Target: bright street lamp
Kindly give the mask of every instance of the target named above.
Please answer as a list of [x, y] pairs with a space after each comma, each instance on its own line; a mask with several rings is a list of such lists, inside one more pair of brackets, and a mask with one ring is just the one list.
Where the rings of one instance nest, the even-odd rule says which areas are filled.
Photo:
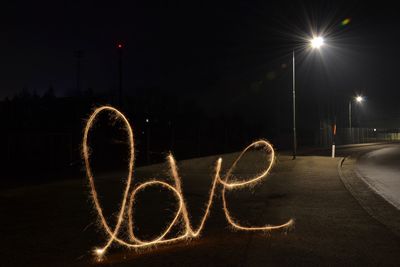
[[[295, 83], [295, 52], [294, 49], [292, 54], [293, 56], [292, 62], [293, 72], [292, 96], [293, 94], [293, 159], [296, 159], [297, 148], [297, 144], [296, 123], [296, 104]], [[318, 49], [322, 46], [324, 45], [324, 41], [323, 37], [319, 36], [314, 36], [313, 38], [309, 40], [310, 47], [313, 49]]]
[[315, 37], [311, 40], [310, 41], [311, 47], [314, 48], [319, 49], [324, 43], [324, 39], [322, 37], [318, 36], [319, 37]]

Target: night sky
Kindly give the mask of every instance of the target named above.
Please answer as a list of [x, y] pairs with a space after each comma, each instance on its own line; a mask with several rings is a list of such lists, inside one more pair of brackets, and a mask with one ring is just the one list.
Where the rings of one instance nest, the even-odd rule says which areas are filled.
[[[390, 1], [368, 4], [364, 1], [253, 1], [235, 1], [219, 4], [213, 2], [171, 1], [144, 4], [137, 1], [121, 1], [72, 3], [68, 1], [10, 1], [2, 4], [0, 16], [1, 41], [0, 46], [1, 59], [0, 99], [17, 94], [24, 88], [41, 94], [52, 85], [58, 96], [69, 96], [76, 88], [76, 59], [73, 51], [82, 50], [82, 89], [90, 88], [96, 93], [111, 93], [118, 85], [116, 43], [124, 43], [123, 80], [124, 93], [134, 95], [148, 88], [158, 88], [185, 98], [195, 99], [203, 108], [211, 112], [251, 110], [274, 101], [268, 91], [278, 90], [281, 100], [290, 102], [291, 78], [291, 51], [296, 50], [297, 85], [300, 103], [310, 98], [324, 105], [334, 102], [337, 108], [344, 107], [350, 98], [358, 93], [366, 94], [368, 105], [363, 106], [365, 115], [372, 120], [400, 117], [397, 101], [400, 95], [398, 88], [398, 64], [400, 57], [397, 49], [400, 32], [397, 10]], [[305, 48], [304, 39], [311, 30], [326, 34], [327, 45], [319, 52], [311, 52]], [[350, 18], [350, 23], [341, 25], [346, 18]]]

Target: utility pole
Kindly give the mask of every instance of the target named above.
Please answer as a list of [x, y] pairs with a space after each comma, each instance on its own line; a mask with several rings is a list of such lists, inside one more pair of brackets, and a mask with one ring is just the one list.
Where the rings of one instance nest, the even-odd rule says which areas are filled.
[[77, 94], [80, 95], [82, 94], [81, 89], [81, 60], [83, 56], [83, 52], [82, 50], [78, 50], [74, 53], [77, 60], [76, 71], [76, 86]]
[[119, 108], [122, 108], [122, 57], [123, 47], [122, 43], [118, 43], [117, 45], [118, 53], [118, 70], [119, 74], [118, 91], [118, 104]]

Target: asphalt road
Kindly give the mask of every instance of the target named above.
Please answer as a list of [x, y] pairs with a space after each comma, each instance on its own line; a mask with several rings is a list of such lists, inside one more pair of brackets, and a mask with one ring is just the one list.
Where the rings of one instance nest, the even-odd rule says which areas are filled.
[[373, 151], [363, 154], [357, 161], [357, 169], [366, 183], [374, 190], [397, 208], [400, 209], [400, 144], [392, 144], [388, 146], [375, 149]]
[[[86, 178], [74, 179], [42, 185], [27, 186], [0, 191], [0, 248], [1, 266], [239, 266], [398, 266], [400, 261], [400, 237], [366, 211], [349, 191], [339, 174], [341, 158], [332, 159], [328, 150], [303, 151], [295, 161], [285, 152], [278, 153], [276, 164], [267, 179], [253, 187], [228, 194], [228, 200], [235, 218], [247, 225], [279, 224], [293, 218], [296, 226], [289, 231], [274, 231], [266, 233], [234, 231], [228, 224], [222, 211], [220, 187], [217, 191], [217, 195], [202, 234], [199, 238], [144, 250], [134, 251], [114, 245], [102, 262], [95, 261], [92, 254], [93, 248], [103, 245], [107, 238], [98, 225], [97, 215], [94, 211]], [[193, 224], [197, 225], [204, 211], [204, 206], [207, 200], [213, 169], [217, 156], [178, 162], [183, 190]], [[160, 232], [176, 207], [176, 202], [170, 195], [157, 191], [145, 192], [137, 202], [137, 233], [140, 237], [149, 238]], [[120, 182], [126, 173], [122, 172], [96, 174], [96, 184], [105, 216], [113, 223], [124, 187]], [[238, 167], [236, 174], [240, 177], [248, 177], [259, 173], [263, 161], [258, 153], [249, 153]], [[161, 164], [137, 169], [135, 173], [136, 183], [156, 178], [171, 182], [166, 173], [168, 166]], [[338, 149], [338, 156], [361, 155], [377, 150], [393, 146], [391, 143], [342, 147]], [[223, 155], [225, 168], [231, 164], [237, 154]], [[400, 216], [397, 210], [390, 217]], [[387, 203], [380, 203], [379, 210]]]

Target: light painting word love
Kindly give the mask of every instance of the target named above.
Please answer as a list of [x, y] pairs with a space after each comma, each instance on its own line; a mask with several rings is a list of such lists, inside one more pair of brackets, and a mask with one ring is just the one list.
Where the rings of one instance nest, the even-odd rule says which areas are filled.
[[[234, 220], [230, 214], [226, 198], [226, 191], [253, 185], [255, 183], [260, 181], [268, 175], [273, 165], [275, 157], [275, 152], [271, 144], [263, 140], [256, 141], [244, 149], [223, 177], [221, 176], [222, 157], [217, 160], [215, 168], [215, 173], [204, 214], [198, 226], [194, 228], [191, 223], [181, 187], [181, 180], [174, 157], [170, 154], [167, 158], [170, 168], [170, 173], [175, 184], [171, 184], [157, 180], [147, 181], [132, 188], [133, 175], [135, 155], [134, 150], [134, 137], [132, 128], [125, 115], [115, 108], [108, 106], [103, 106], [96, 109], [90, 116], [85, 126], [82, 147], [83, 157], [90, 186], [92, 197], [96, 211], [100, 220], [101, 227], [105, 232], [108, 238], [104, 245], [94, 250], [95, 255], [100, 259], [114, 242], [128, 248], [141, 248], [193, 238], [199, 237], [208, 216], [215, 194], [215, 189], [219, 183], [222, 187], [221, 193], [222, 197], [223, 209], [228, 223], [235, 229], [247, 231], [268, 231], [276, 229], [283, 229], [291, 227], [294, 223], [292, 219], [285, 223], [280, 225], [267, 225], [259, 227], [251, 227], [243, 226], [238, 222]], [[102, 207], [99, 200], [95, 185], [94, 178], [90, 163], [90, 149], [88, 143], [89, 133], [95, 122], [97, 116], [103, 112], [110, 112], [115, 115], [115, 119], [119, 119], [124, 123], [128, 138], [129, 144], [129, 154], [128, 173], [121, 203], [116, 219], [115, 227], [113, 229], [104, 216]], [[154, 187], [157, 186], [172, 191], [178, 203], [177, 209], [173, 219], [159, 236], [151, 240], [141, 240], [134, 234], [133, 227], [134, 223], [133, 216], [133, 212], [136, 194], [148, 187]], [[265, 169], [259, 174], [247, 180], [232, 180], [232, 174], [237, 164], [244, 154], [251, 148], [260, 148], [264, 149], [266, 153], [271, 153], [271, 160], [267, 161], [265, 165]], [[171, 230], [175, 225], [180, 225], [183, 229], [179, 235], [172, 237], [167, 237]], [[126, 222], [129, 241], [125, 240], [121, 238], [121, 230]]]

